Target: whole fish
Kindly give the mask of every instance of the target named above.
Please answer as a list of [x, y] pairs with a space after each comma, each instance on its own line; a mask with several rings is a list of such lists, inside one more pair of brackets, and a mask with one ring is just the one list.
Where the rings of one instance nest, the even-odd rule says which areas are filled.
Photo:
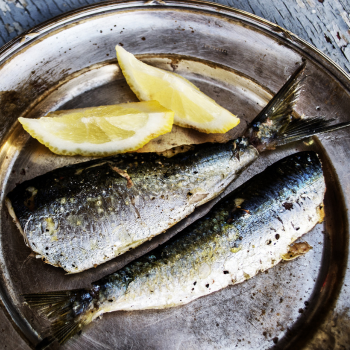
[[61, 267], [69, 273], [76, 273], [103, 263], [139, 245], [164, 231], [190, 214], [196, 207], [215, 197], [224, 190], [243, 168], [257, 158], [257, 152], [254, 147], [248, 147], [239, 160], [234, 156], [232, 143], [198, 147], [194, 152], [179, 154], [172, 158], [163, 158], [154, 154], [127, 154], [57, 169], [46, 174], [24, 182], [7, 195], [7, 205], [25, 239], [27, 245], [47, 263]]
[[222, 144], [198, 145], [195, 149], [184, 154], [179, 154], [170, 159], [153, 154], [126, 154], [87, 162], [58, 169], [20, 184], [7, 195], [6, 203], [10, 213], [29, 247], [48, 264], [61, 267], [69, 273], [77, 273], [105, 262], [137, 246], [163, 232], [193, 212], [196, 207], [205, 203], [219, 195], [245, 168], [258, 158], [259, 152], [319, 133], [350, 125], [350, 123], [328, 126], [329, 121], [322, 118], [297, 119], [293, 115], [293, 106], [299, 94], [300, 88], [300, 74], [305, 66], [300, 66], [278, 93], [252, 122], [244, 137]]
[[207, 215], [189, 226], [179, 234], [155, 250], [96, 282], [88, 289], [24, 295], [25, 301], [32, 307], [38, 308], [52, 320], [52, 338], [48, 337], [44, 342], [55, 339], [62, 343], [104, 313], [121, 310], [159, 309], [182, 305], [231, 285], [242, 282], [279, 263], [282, 258], [289, 259], [289, 246], [298, 238], [309, 231], [324, 218], [323, 203], [325, 184], [321, 164], [315, 152], [300, 152], [279, 161], [260, 174], [256, 176], [217, 203]]

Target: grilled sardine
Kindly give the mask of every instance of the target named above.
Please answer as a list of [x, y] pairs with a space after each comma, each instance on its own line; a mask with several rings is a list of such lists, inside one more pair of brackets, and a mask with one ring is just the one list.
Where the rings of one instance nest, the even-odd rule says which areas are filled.
[[163, 245], [146, 255], [134, 261], [118, 271], [92, 283], [91, 289], [25, 295], [25, 300], [30, 306], [39, 308], [45, 314], [54, 320], [52, 326], [53, 336], [61, 343], [79, 331], [84, 325], [88, 324], [104, 313], [120, 310], [161, 309], [185, 304], [233, 284], [239, 283], [277, 264], [289, 252], [289, 245], [323, 220], [323, 201], [325, 190], [325, 184], [320, 162], [315, 152], [301, 152], [278, 161], [262, 173], [256, 176], [215, 205], [210, 212]]
[[172, 158], [166, 158], [151, 154], [127, 154], [58, 169], [20, 184], [8, 196], [7, 203], [11, 213], [16, 215], [28, 246], [48, 263], [62, 268], [70, 273], [76, 273], [100, 264], [139, 245], [164, 231], [190, 214], [196, 207], [215, 197], [224, 190], [243, 168], [257, 158], [257, 150], [249, 146], [238, 160], [233, 153], [233, 143], [198, 147], [191, 153], [179, 154]]
[[27, 245], [48, 264], [61, 267], [69, 273], [76, 273], [103, 263], [135, 247], [161, 233], [187, 216], [198, 206], [216, 197], [239, 175], [241, 171], [255, 160], [261, 151], [310, 136], [314, 134], [333, 130], [350, 124], [346, 123], [328, 126], [329, 121], [322, 118], [297, 119], [293, 115], [293, 106], [299, 94], [302, 65], [287, 82], [277, 94], [252, 122], [244, 137], [222, 144], [199, 145], [185, 154], [179, 154], [170, 159], [152, 154], [128, 154], [92, 161], [58, 169], [28, 181], [23, 182], [7, 195], [6, 203], [10, 213], [24, 237]]

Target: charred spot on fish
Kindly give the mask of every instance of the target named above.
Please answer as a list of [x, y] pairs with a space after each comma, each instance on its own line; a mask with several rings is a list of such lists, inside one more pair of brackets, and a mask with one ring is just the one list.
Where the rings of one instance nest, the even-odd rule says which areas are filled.
[[20, 172], [20, 175], [26, 175], [26, 172], [24, 168], [22, 168]]
[[193, 174], [198, 174], [198, 171], [193, 171]]
[[192, 288], [192, 291], [194, 291], [194, 288]]
[[206, 288], [209, 288], [209, 284], [206, 284]]
[[48, 250], [50, 248], [47, 247], [44, 249]]
[[286, 210], [290, 210], [293, 209], [293, 205], [294, 204], [285, 202], [284, 204], [283, 202], [283, 206]]
[[225, 274], [229, 274], [229, 271], [226, 270], [222, 272]]
[[198, 284], [197, 283], [196, 280], [193, 284], [194, 285]]
[[279, 234], [276, 234], [275, 237], [277, 240], [281, 237], [280, 236]]
[[276, 345], [278, 342], [278, 337], [274, 337], [276, 338], [273, 338], [273, 341]]
[[283, 225], [283, 223], [282, 219], [278, 216], [276, 217]]
[[269, 239], [266, 244], [269, 245], [272, 243], [271, 239], [270, 241]]

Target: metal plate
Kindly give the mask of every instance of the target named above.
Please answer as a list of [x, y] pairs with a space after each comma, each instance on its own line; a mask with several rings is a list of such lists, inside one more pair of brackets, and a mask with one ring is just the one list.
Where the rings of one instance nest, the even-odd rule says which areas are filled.
[[[80, 157], [62, 157], [54, 155], [26, 134], [17, 122], [18, 116], [39, 117], [51, 110], [109, 104], [137, 100], [121, 75], [115, 59], [114, 46], [119, 43], [149, 63], [184, 75], [219, 103], [242, 118], [239, 134], [267, 101], [283, 84], [302, 59], [307, 61], [305, 85], [297, 105], [298, 113], [308, 115], [324, 115], [339, 122], [347, 120], [350, 103], [350, 81], [343, 71], [318, 51], [281, 28], [255, 16], [223, 6], [197, 1], [159, 1], [109, 2], [84, 8], [43, 24], [6, 45], [0, 52], [0, 163], [1, 205], [6, 194], [18, 183], [60, 166], [85, 160]], [[308, 254], [288, 263], [282, 263], [242, 284], [230, 287], [184, 306], [170, 309], [111, 313], [86, 328], [84, 332], [66, 344], [65, 349], [230, 349], [294, 349], [309, 346], [316, 331], [332, 312], [349, 322], [347, 314], [350, 303], [347, 294], [348, 220], [347, 210], [350, 197], [349, 130], [341, 130], [315, 140], [312, 146], [299, 143], [263, 154], [255, 164], [245, 171], [229, 190], [233, 189], [283, 156], [305, 148], [318, 151], [323, 161], [327, 185], [325, 221], [302, 238], [314, 247]], [[1, 206], [0, 239], [0, 294], [7, 311], [21, 334], [30, 344], [35, 345], [47, 331], [47, 322], [23, 304], [20, 295], [24, 293], [85, 287], [91, 282], [116, 269], [165, 240], [209, 209], [208, 204], [168, 232], [128, 254], [81, 274], [68, 276], [61, 270], [29, 257], [30, 252], [5, 209]]]

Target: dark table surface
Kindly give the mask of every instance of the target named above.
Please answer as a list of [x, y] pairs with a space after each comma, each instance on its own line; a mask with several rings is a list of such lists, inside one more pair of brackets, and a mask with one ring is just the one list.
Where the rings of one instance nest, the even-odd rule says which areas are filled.
[[[350, 69], [350, 1], [344, 0], [219, 0], [214, 2], [250, 12], [264, 18], [279, 25], [292, 32], [313, 45], [333, 60], [349, 75]], [[91, 4], [103, 2], [99, 0], [0, 0], [0, 47], [18, 35], [34, 26], [63, 13]], [[18, 334], [15, 328], [4, 312], [0, 308], [0, 326], [1, 338], [0, 349], [31, 349]], [[325, 324], [317, 333], [312, 344], [309, 345], [309, 349], [350, 349], [350, 345], [339, 341], [340, 335]]]

